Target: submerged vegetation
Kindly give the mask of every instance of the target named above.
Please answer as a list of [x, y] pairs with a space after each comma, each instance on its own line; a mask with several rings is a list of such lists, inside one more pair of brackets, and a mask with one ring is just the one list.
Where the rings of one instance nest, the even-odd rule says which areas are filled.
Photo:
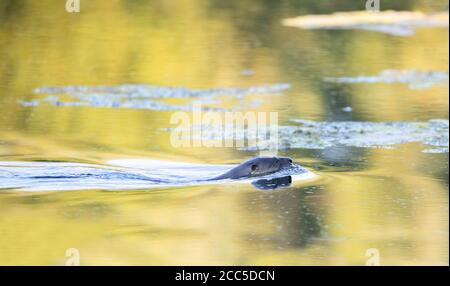
[[[169, 87], [133, 84], [116, 86], [107, 86], [85, 87], [81, 86], [59, 87], [46, 87], [34, 89], [36, 94], [52, 94], [42, 99], [28, 101], [18, 100], [24, 106], [37, 106], [40, 102], [48, 103], [55, 106], [77, 106], [100, 107], [122, 108], [139, 109], [164, 110], [192, 110], [192, 105], [196, 103], [206, 105], [218, 105], [222, 103], [218, 98], [219, 96], [243, 100], [245, 96], [262, 94], [269, 95], [278, 95], [284, 90], [288, 89], [291, 85], [282, 83], [265, 86], [258, 86], [243, 88], [234, 88], [230, 87], [206, 89], [192, 89], [177, 87]], [[171, 104], [160, 101], [162, 99], [191, 99], [190, 103], [182, 105]]]
[[[236, 126], [226, 126], [210, 124], [195, 125], [194, 130], [187, 130], [189, 136], [204, 143], [229, 140], [234, 138], [249, 143], [239, 149], [247, 151], [266, 150], [274, 149], [274, 145], [283, 150], [294, 149], [322, 149], [342, 146], [347, 147], [392, 149], [400, 144], [413, 143], [421, 143], [427, 147], [422, 152], [429, 153], [449, 153], [449, 120], [437, 119], [426, 122], [370, 122], [348, 121], [336, 121], [322, 122], [299, 119], [293, 119], [289, 120], [296, 125], [284, 125], [278, 127], [278, 137], [270, 139], [270, 131], [262, 132], [251, 132], [247, 129]], [[223, 131], [234, 128], [235, 132], [231, 134]], [[173, 128], [166, 130], [172, 132]]]
[[347, 76], [341, 77], [325, 77], [324, 80], [328, 82], [352, 84], [353, 83], [382, 83], [391, 84], [396, 83], [405, 84], [412, 89], [421, 89], [430, 88], [434, 85], [439, 84], [448, 84], [449, 78], [448, 72], [440, 71], [427, 71], [405, 70], [383, 70], [379, 74], [370, 76], [359, 76], [351, 77]]

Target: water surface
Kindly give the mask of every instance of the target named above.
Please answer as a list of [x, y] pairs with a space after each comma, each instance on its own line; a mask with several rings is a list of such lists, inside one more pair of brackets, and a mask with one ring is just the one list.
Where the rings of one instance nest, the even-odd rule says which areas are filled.
[[[82, 265], [177, 265], [182, 264], [269, 265], [365, 265], [367, 249], [378, 248], [382, 265], [449, 265], [448, 230], [448, 137], [432, 132], [440, 141], [435, 146], [414, 127], [432, 122], [446, 122], [448, 131], [449, 104], [448, 97], [448, 28], [418, 27], [413, 34], [399, 36], [367, 30], [306, 30], [282, 26], [282, 20], [301, 15], [330, 13], [364, 9], [363, 4], [353, 1], [215, 1], [193, 0], [183, 1], [82, 1], [81, 13], [67, 14], [61, 1], [2, 0], [0, 6], [0, 161], [5, 162], [106, 165], [111, 159], [148, 159], [220, 166], [239, 163], [260, 153], [253, 148], [175, 148], [170, 143], [171, 115], [197, 102], [218, 111], [255, 111], [278, 112], [280, 126], [298, 126], [301, 122], [317, 138], [299, 136], [279, 152], [318, 175], [318, 179], [273, 190], [260, 190], [249, 184], [216, 184], [154, 188], [120, 188], [120, 184], [110, 188], [63, 190], [54, 185], [51, 191], [29, 192], [0, 185], [0, 265], [65, 265], [66, 249], [79, 249]], [[415, 136], [413, 140], [396, 140], [391, 144], [356, 144], [353, 137], [341, 144], [328, 129], [336, 125], [349, 136], [355, 135], [354, 126], [362, 122], [375, 129], [394, 121], [390, 136], [404, 135], [402, 125]], [[448, 11], [448, 1], [412, 1], [382, 2], [382, 9], [434, 12]], [[146, 107], [124, 95], [122, 87], [142, 89], [159, 95], [138, 100], [153, 100]], [[91, 87], [71, 96], [69, 87]], [[275, 90], [254, 92], [266, 87], [283, 87]], [[377, 135], [377, 143], [385, 141]]]

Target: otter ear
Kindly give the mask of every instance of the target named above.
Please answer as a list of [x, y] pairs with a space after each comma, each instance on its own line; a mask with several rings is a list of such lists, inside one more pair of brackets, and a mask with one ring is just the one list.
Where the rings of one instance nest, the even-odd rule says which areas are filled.
[[252, 172], [256, 170], [257, 169], [257, 165], [256, 164], [252, 164], [251, 166], [251, 170]]

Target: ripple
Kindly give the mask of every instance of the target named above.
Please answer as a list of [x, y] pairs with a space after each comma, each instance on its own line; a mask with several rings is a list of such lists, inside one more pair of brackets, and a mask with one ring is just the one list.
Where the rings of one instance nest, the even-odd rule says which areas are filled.
[[155, 188], [215, 184], [223, 184], [227, 182], [248, 183], [261, 179], [274, 179], [279, 177], [292, 176], [293, 180], [298, 181], [314, 177], [313, 173], [300, 166], [294, 166], [269, 175], [235, 180], [208, 180], [231, 169], [237, 165], [224, 165], [196, 164], [145, 159], [116, 159], [108, 162], [104, 165], [86, 164], [67, 162], [34, 162], [0, 161], [0, 189], [15, 189], [25, 191], [50, 191], [96, 189], [107, 190], [151, 189]]

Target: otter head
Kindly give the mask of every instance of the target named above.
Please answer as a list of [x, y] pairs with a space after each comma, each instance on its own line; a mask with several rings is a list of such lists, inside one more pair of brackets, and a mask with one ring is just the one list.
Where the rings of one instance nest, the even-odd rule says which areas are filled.
[[284, 157], [256, 157], [245, 162], [226, 173], [225, 176], [232, 179], [236, 179], [244, 177], [249, 177], [262, 176], [266, 175], [291, 167], [293, 162], [290, 158]]

